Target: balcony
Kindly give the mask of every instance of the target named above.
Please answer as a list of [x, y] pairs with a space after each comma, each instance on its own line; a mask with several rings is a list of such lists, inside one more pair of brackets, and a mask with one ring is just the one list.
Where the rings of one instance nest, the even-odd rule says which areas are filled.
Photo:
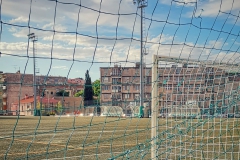
[[118, 77], [122, 77], [122, 73], [120, 72], [116, 73], [112, 73], [111, 71], [110, 76]]
[[117, 81], [111, 83], [114, 85], [120, 85], [121, 83], [121, 81], [119, 81], [115, 82]]
[[113, 90], [112, 88], [112, 93], [120, 93], [122, 91], [120, 90]]

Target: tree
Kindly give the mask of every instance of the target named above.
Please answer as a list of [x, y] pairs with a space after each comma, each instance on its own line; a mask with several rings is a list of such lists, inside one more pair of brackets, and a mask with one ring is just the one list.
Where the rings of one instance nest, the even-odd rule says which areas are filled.
[[65, 90], [61, 90], [57, 92], [56, 91], [56, 96], [62, 96], [69, 97], [69, 92], [66, 92]]
[[63, 109], [61, 101], [60, 100], [57, 104], [57, 108], [58, 114], [62, 113]]
[[85, 75], [85, 79], [84, 92], [84, 102], [88, 102], [93, 100], [93, 91], [91, 79], [89, 75], [89, 71], [87, 70]]
[[94, 96], [97, 96], [97, 98], [100, 94], [100, 80], [95, 80], [92, 85], [93, 86]]
[[77, 94], [76, 92], [74, 96], [77, 97], [83, 96], [84, 95], [84, 91], [82, 90], [78, 91]]

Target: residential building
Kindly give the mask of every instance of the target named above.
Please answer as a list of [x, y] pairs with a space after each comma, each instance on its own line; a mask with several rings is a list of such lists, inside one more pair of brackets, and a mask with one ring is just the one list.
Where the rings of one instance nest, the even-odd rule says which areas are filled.
[[[175, 65], [164, 67], [159, 67], [158, 72], [158, 81], [157, 79], [159, 98], [159, 108], [166, 108], [170, 106], [175, 106], [188, 105], [193, 103], [199, 107], [203, 112], [207, 112], [210, 114], [214, 114], [217, 109], [222, 110], [222, 107], [228, 105], [231, 100], [226, 99], [226, 96], [237, 90], [240, 78], [235, 78], [234, 82], [228, 79], [234, 79], [229, 77], [225, 70], [216, 67], [195, 65], [190, 65], [184, 64], [182, 65]], [[139, 105], [140, 82], [139, 63], [138, 63], [133, 67], [122, 67], [118, 65], [114, 65], [114, 67], [100, 67], [101, 85], [101, 105], [117, 105], [123, 107], [123, 109], [130, 105]], [[143, 71], [144, 83], [144, 102], [147, 107], [147, 114], [150, 110], [152, 85], [151, 74], [151, 68], [145, 66]]]
[[67, 80], [68, 84], [73, 84], [80, 85], [84, 85], [85, 84], [85, 80], [82, 78], [76, 78], [72, 79], [69, 79]]
[[[25, 97], [25, 93], [26, 94], [30, 96], [33, 96], [33, 75], [31, 74], [22, 74], [18, 71], [17, 73], [2, 73], [1, 76], [2, 76], [1, 80], [4, 83], [0, 83], [2, 87], [2, 92], [0, 89], [0, 102], [2, 101], [3, 110], [6, 112], [10, 110], [12, 105]], [[37, 96], [38, 96], [44, 97], [42, 96], [52, 97], [56, 96], [56, 92], [63, 90], [64, 90], [69, 93], [69, 97], [73, 97], [76, 92], [84, 89], [83, 85], [77, 84], [69, 84], [67, 79], [66, 77], [56, 76], [51, 76], [47, 77], [42, 75], [38, 75], [36, 76]]]
[[[30, 115], [33, 116], [34, 114], [34, 96], [28, 96], [26, 93], [25, 97], [15, 103], [12, 104], [10, 111], [12, 114], [13, 115], [18, 115], [19, 112], [19, 115], [30, 116]], [[59, 100], [56, 100], [53, 96], [53, 98], [42, 97], [38, 96], [36, 97], [37, 103], [36, 109], [40, 109], [41, 106], [42, 108], [42, 112], [46, 111], [47, 112], [55, 111], [55, 108], [59, 102]]]
[[216, 106], [217, 103], [219, 107], [222, 106], [223, 96], [223, 92], [225, 88], [225, 84], [226, 84], [228, 80], [226, 74], [224, 70], [212, 67], [198, 66], [186, 66], [178, 67], [159, 68], [159, 92], [160, 100], [159, 104], [164, 108], [168, 108], [169, 106], [173, 106], [187, 105], [190, 103], [194, 103], [200, 108], [209, 108], [208, 113], [213, 114], [215, 105]]
[[[115, 106], [117, 105], [123, 107], [124, 112], [130, 104], [131, 105], [139, 105], [140, 96], [140, 74], [139, 69], [140, 63], [136, 63], [134, 67], [122, 67], [119, 65], [114, 65], [114, 67], [100, 67], [101, 85], [101, 104], [102, 106], [107, 105], [111, 105]], [[149, 104], [151, 96], [151, 68], [145, 67], [144, 68], [143, 74], [144, 78], [144, 102], [146, 106], [149, 106]]]
[[2, 70], [0, 73], [0, 115], [5, 114], [6, 112], [7, 107], [7, 103], [6, 88], [7, 90], [5, 83], [5, 74], [3, 74]]

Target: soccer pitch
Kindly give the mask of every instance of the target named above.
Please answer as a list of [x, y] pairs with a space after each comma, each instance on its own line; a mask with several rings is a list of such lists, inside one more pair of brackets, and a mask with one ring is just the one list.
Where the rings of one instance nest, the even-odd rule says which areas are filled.
[[[139, 119], [140, 118], [96, 117], [21, 117], [17, 120], [17, 117], [0, 117], [1, 124], [0, 127], [0, 159], [82, 159], [144, 159], [150, 159], [151, 139], [151, 119], [147, 118]], [[158, 122], [158, 159], [240, 159], [240, 151], [240, 123], [239, 119], [216, 118], [202, 119], [174, 119], [160, 118]]]

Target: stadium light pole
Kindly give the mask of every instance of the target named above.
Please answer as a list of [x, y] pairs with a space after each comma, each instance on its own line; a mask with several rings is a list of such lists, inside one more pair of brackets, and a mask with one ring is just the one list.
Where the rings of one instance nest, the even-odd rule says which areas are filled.
[[36, 116], [36, 73], [35, 68], [36, 70], [35, 61], [35, 51], [34, 44], [37, 40], [37, 38], [34, 33], [30, 33], [29, 35], [28, 33], [28, 38], [32, 40], [33, 46], [33, 84], [34, 98], [34, 116]]
[[147, 7], [147, 3], [146, 0], [133, 0], [133, 4], [135, 5], [136, 4], [139, 6], [137, 7], [141, 9], [141, 16], [140, 14], [141, 18], [141, 40], [140, 44], [141, 42], [140, 51], [140, 116], [144, 116], [142, 115], [143, 113], [143, 105], [144, 101], [143, 96], [144, 98], [143, 81], [143, 8]]

